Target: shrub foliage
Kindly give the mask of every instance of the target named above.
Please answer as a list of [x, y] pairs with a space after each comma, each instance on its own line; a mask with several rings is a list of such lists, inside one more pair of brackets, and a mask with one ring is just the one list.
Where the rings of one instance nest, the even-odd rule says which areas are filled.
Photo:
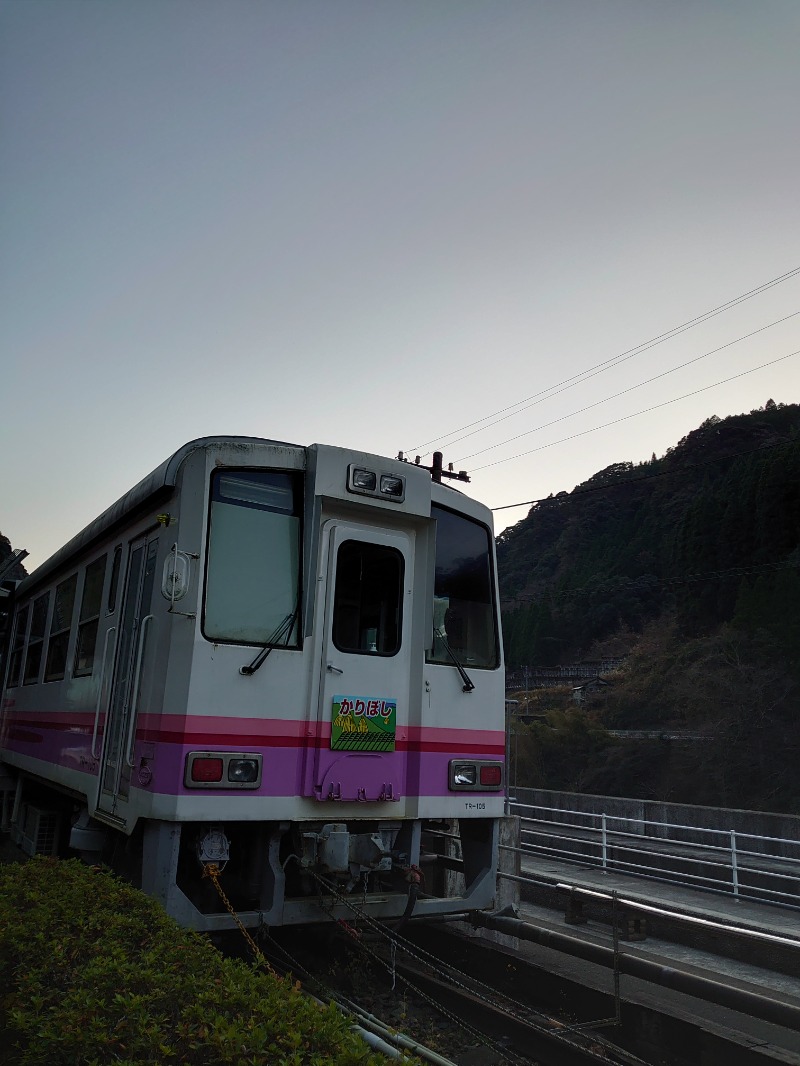
[[239, 960], [226, 959], [203, 937], [180, 929], [154, 901], [105, 872], [90, 868], [76, 861], [40, 860], [0, 867], [0, 1029], [6, 1034], [0, 1061], [17, 1066], [90, 1066], [122, 1062], [136, 1064], [255, 1064], [375, 1066], [386, 1061], [368, 1050], [334, 1006], [323, 1008], [303, 995], [298, 987]]

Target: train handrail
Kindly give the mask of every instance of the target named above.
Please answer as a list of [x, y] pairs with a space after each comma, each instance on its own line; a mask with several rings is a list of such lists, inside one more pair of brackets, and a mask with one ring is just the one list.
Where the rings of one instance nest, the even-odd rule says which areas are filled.
[[138, 701], [142, 669], [142, 664], [145, 642], [145, 636], [148, 624], [154, 620], [154, 614], [149, 614], [142, 619], [140, 627], [136, 662], [134, 674], [134, 683], [132, 695], [125, 754], [125, 761], [130, 768], [134, 768], [133, 754], [132, 750], [135, 742], [135, 727], [138, 715]]
[[109, 637], [117, 631], [117, 626], [113, 626], [106, 631], [103, 650], [102, 663], [96, 703], [92, 737], [90, 751], [92, 758], [100, 760], [100, 753], [95, 751], [98, 729], [100, 712], [105, 680]]

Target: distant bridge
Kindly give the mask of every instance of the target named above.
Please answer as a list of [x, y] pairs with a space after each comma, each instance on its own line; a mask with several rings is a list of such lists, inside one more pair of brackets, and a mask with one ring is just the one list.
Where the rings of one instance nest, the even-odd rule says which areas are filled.
[[607, 731], [610, 735], [621, 739], [642, 740], [652, 739], [661, 740], [691, 741], [712, 740], [713, 734], [699, 731], [675, 729], [666, 729], [616, 730], [612, 729]]
[[549, 667], [522, 667], [507, 674], [506, 683], [507, 692], [535, 688], [553, 687], [557, 685], [595, 678], [619, 670], [626, 661], [626, 657], [617, 657], [583, 661], [579, 663]]

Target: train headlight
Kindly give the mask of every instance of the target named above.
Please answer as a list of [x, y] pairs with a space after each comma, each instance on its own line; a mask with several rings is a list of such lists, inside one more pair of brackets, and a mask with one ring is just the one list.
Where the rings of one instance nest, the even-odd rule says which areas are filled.
[[380, 482], [380, 490], [381, 494], [396, 498], [402, 498], [404, 494], [404, 478], [399, 476], [385, 475], [381, 475]]
[[452, 772], [453, 776], [453, 784], [457, 787], [464, 787], [475, 786], [477, 779], [477, 768], [475, 764], [456, 764], [453, 768]]
[[222, 789], [233, 790], [258, 788], [262, 780], [262, 755], [254, 753], [210, 751], [194, 752], [188, 753], [186, 760], [184, 782], [185, 787], [193, 789]]
[[451, 791], [462, 791], [485, 792], [500, 791], [503, 786], [503, 765], [500, 761], [477, 760], [473, 761], [459, 760], [451, 760], [449, 766], [449, 787]]
[[374, 498], [395, 503], [401, 503], [405, 500], [406, 479], [404, 475], [379, 472], [359, 467], [354, 464], [349, 464], [347, 471], [347, 491]]
[[246, 759], [231, 759], [228, 764], [227, 773], [227, 778], [229, 782], [233, 782], [239, 784], [251, 784], [257, 781], [259, 774], [259, 761], [254, 758], [248, 758]]
[[366, 469], [354, 468], [351, 472], [351, 483], [353, 488], [361, 491], [370, 492], [375, 492], [377, 481], [377, 477], [375, 473]]

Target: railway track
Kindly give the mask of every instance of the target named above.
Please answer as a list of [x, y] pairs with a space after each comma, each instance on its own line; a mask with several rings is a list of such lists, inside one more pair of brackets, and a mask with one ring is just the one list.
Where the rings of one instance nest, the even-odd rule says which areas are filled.
[[536, 996], [519, 999], [498, 981], [474, 976], [440, 954], [440, 942], [426, 947], [427, 933], [408, 939], [402, 935], [386, 936], [387, 930], [339, 925], [328, 933], [324, 951], [320, 948], [320, 931], [310, 934], [281, 931], [268, 935], [262, 947], [275, 969], [301, 979], [307, 991], [326, 1002], [333, 1001], [359, 1025], [375, 1026], [382, 1035], [402, 1033], [401, 1048], [439, 1065], [453, 1063], [457, 1066], [491, 1066], [498, 1064], [548, 1066], [651, 1066], [646, 1060], [619, 1046], [602, 1029], [616, 1025], [615, 1017], [582, 1024], [567, 1012], [537, 1007]]
[[300, 978], [307, 990], [325, 1002], [336, 1001], [357, 1025], [371, 1029], [437, 1066], [492, 1066], [503, 1062], [515, 1066], [582, 1066], [599, 1062], [611, 1066], [701, 1066], [764, 1066], [768, 1063], [800, 1063], [800, 1049], [793, 1051], [766, 1035], [749, 1033], [727, 1018], [715, 1021], [688, 1006], [674, 1014], [662, 1004], [662, 990], [651, 989], [649, 1004], [612, 993], [612, 979], [606, 970], [603, 992], [592, 987], [581, 969], [570, 985], [543, 970], [536, 959], [465, 934], [465, 925], [412, 925], [398, 933], [356, 914], [352, 923], [340, 923], [302, 935], [285, 929], [266, 936], [265, 947], [273, 964]]
[[448, 1017], [454, 1017], [465, 1023], [486, 1042], [483, 1046], [494, 1051], [498, 1057], [495, 1061], [506, 1061], [512, 1063], [535, 1063], [541, 1066], [584, 1066], [591, 1063], [616, 1064], [620, 1066], [643, 1066], [644, 1060], [617, 1046], [600, 1031], [600, 1026], [614, 1026], [617, 1020], [612, 1018], [586, 1026], [529, 1005], [505, 994], [497, 988], [484, 983], [473, 991], [427, 972], [421, 966], [404, 964], [399, 970], [418, 994], [422, 993], [446, 1009]]
[[[342, 896], [333, 885], [319, 877], [320, 905], [332, 911], [334, 903], [348, 907], [353, 921], [337, 921], [311, 932], [261, 929], [261, 936], [273, 957], [268, 965], [302, 977], [308, 991], [327, 1002], [335, 1001], [367, 1038], [402, 1057], [407, 1050], [440, 1066], [493, 1066], [498, 1063], [568, 1066], [598, 1063], [627, 1066], [686, 1066], [724, 1061], [729, 1064], [800, 1063], [800, 1042], [795, 1051], [769, 1039], [754, 1039], [733, 1028], [729, 1031], [685, 1010], [644, 1009], [631, 999], [625, 999], [625, 1026], [620, 981], [622, 973], [659, 985], [690, 991], [697, 1004], [756, 1010], [753, 1017], [777, 1026], [796, 1023], [797, 1007], [718, 982], [712, 975], [692, 974], [655, 957], [648, 961], [620, 948], [616, 904], [613, 909], [612, 950], [548, 931], [547, 923], [525, 922], [509, 915], [473, 914], [474, 924], [489, 926], [520, 942], [557, 943], [558, 950], [613, 968], [613, 996], [587, 996], [574, 982], [571, 996], [555, 1008], [541, 967], [526, 953], [466, 935], [469, 926], [458, 918], [452, 925], [395, 922], [391, 926], [371, 918], [355, 898]], [[244, 928], [245, 940], [258, 955], [262, 952]], [[436, 1049], [427, 1045], [425, 1031], [436, 1034]], [[321, 937], [327, 937], [327, 951], [320, 951]], [[411, 1032], [398, 1037], [397, 1029]]]

